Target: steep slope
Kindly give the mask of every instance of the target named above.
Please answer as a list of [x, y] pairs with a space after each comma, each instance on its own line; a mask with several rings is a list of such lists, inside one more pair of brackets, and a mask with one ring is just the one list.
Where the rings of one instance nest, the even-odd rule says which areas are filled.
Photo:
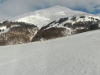
[[100, 75], [100, 39], [100, 30], [96, 31], [87, 32], [82, 34], [81, 34], [73, 36], [66, 38], [61, 38], [54, 40], [52, 40], [44, 42], [38, 42], [29, 44], [21, 45], [14, 46], [0, 47], [0, 75]]
[[66, 16], [70, 16], [77, 15], [86, 14], [88, 13], [83, 13], [85, 12], [71, 10], [71, 9], [60, 6], [55, 6], [50, 8], [44, 9], [43, 9], [33, 12], [20, 16], [16, 18], [15, 17], [15, 21], [23, 22], [35, 24], [36, 25], [40, 28], [44, 25], [45, 25], [53, 21], [54, 20], [65, 17]]

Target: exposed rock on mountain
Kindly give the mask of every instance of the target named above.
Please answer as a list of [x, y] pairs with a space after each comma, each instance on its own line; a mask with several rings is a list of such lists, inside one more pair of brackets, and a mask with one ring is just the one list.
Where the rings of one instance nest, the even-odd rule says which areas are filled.
[[38, 30], [38, 29], [35, 25], [31, 24], [29, 24], [21, 22], [12, 22], [6, 21], [0, 24], [0, 45], [7, 45], [12, 44], [10, 45], [18, 44], [27, 43], [31, 41], [32, 39], [36, 34]]

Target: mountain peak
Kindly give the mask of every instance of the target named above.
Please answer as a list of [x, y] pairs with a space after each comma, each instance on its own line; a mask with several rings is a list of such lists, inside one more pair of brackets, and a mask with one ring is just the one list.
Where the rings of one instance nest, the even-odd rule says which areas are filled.
[[14, 20], [14, 21], [23, 22], [30, 23], [36, 25], [40, 28], [44, 25], [46, 25], [51, 22], [60, 18], [62, 18], [76, 15], [80, 15], [87, 14], [87, 13], [79, 11], [72, 10], [68, 8], [62, 6], [56, 5], [58, 6], [54, 6], [49, 8], [38, 10], [34, 12], [28, 13], [24, 15], [20, 16], [15, 19]]

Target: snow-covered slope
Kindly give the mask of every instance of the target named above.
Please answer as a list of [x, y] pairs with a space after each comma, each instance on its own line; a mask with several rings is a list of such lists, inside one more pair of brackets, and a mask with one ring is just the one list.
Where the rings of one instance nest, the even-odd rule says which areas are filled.
[[87, 13], [79, 11], [75, 11], [65, 7], [59, 6], [55, 6], [50, 8], [44, 9], [43, 9], [33, 12], [20, 16], [15, 18], [15, 21], [23, 22], [35, 24], [36, 25], [40, 28], [44, 25], [45, 25], [53, 21], [54, 20], [65, 17], [66, 16], [80, 15], [87, 14]]
[[87, 32], [82, 34], [81, 34], [69, 37], [66, 38], [66, 37], [53, 40], [43, 42], [39, 42], [22, 45], [12, 46], [0, 47], [0, 75], [100, 75], [100, 39], [100, 30], [96, 31]]

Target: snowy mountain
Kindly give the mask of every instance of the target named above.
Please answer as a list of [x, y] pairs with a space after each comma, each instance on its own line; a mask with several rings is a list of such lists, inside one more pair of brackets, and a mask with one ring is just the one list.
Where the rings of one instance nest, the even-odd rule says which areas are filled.
[[99, 29], [100, 22], [100, 18], [96, 16], [84, 15], [82, 16], [74, 16], [62, 18], [58, 19], [60, 20], [55, 20], [48, 24], [49, 25], [44, 26], [41, 28], [33, 39], [33, 41], [35, 41], [43, 39], [45, 40], [46, 39], [50, 39], [60, 37], [67, 36], [80, 33], [93, 30]]
[[15, 18], [14, 20], [20, 22], [24, 22], [34, 24], [40, 28], [45, 25], [46, 25], [51, 22], [60, 18], [62, 18], [66, 16], [80, 15], [87, 14], [87, 13], [79, 11], [75, 11], [65, 7], [59, 6], [55, 6], [50, 8], [44, 9], [43, 9], [33, 12], [20, 16]]
[[[0, 75], [100, 75], [100, 26], [100, 17], [98, 16], [91, 15], [83, 12], [78, 11], [74, 11], [70, 9], [63, 7], [58, 6], [54, 7], [40, 10], [35, 12], [29, 13], [11, 20], [12, 21], [5, 21], [1, 23], [0, 24], [0, 45], [11, 45], [9, 46], [0, 46]], [[40, 40], [47, 40], [49, 41], [34, 42], [34, 41], [38, 41]], [[15, 44], [22, 44], [20, 45], [13, 45]], [[70, 35], [74, 35], [72, 36], [68, 36]], [[57, 38], [56, 39], [52, 39], [53, 38]], [[81, 34], [79, 34], [77, 33], [81, 33]], [[77, 34], [77, 35], [75, 35], [73, 34]], [[51, 40], [49, 40], [47, 39], [51, 39]], [[84, 33], [81, 32], [86, 32]]]
[[61, 37], [67, 36], [80, 33], [92, 30], [95, 30], [100, 28], [100, 18], [99, 16], [91, 15], [93, 14], [88, 14], [84, 12], [72, 10], [68, 8], [59, 6], [54, 6], [56, 7], [46, 8], [48, 9], [43, 9], [33, 12], [27, 14], [11, 19], [7, 20], [9, 21], [4, 21], [4, 22], [0, 24], [0, 45], [5, 45], [20, 44], [32, 42], [36, 41], [45, 40]]

